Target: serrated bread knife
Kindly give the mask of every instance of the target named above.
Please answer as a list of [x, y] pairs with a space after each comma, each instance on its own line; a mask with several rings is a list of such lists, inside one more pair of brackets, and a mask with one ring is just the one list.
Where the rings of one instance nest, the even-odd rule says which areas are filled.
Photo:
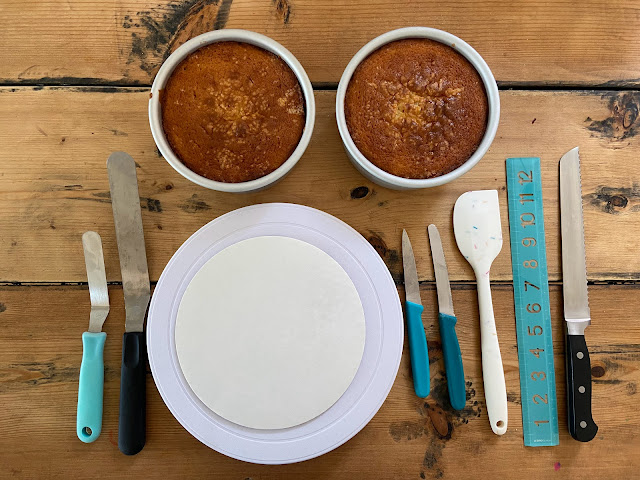
[[564, 315], [567, 327], [566, 346], [566, 361], [568, 420], [569, 432], [574, 439], [584, 442], [592, 440], [599, 429], [592, 418], [591, 405], [592, 385], [590, 359], [584, 335], [586, 327], [590, 325], [590, 311], [588, 303], [588, 296], [586, 266], [579, 153], [578, 146], [565, 154], [560, 161], [560, 197]]

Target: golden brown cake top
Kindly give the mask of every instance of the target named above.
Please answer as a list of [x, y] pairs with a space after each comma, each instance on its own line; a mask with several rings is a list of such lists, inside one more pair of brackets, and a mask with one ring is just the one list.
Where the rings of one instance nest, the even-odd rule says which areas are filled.
[[228, 41], [210, 44], [193, 52], [175, 68], [160, 96], [163, 128], [172, 150], [189, 169], [203, 176], [217, 181], [234, 183], [252, 180], [271, 173], [285, 162], [297, 147], [305, 125], [305, 107], [300, 85], [294, 73], [281, 58], [261, 48], [245, 43]]
[[387, 44], [370, 54], [356, 69], [348, 85], [345, 100], [345, 114], [348, 130], [356, 146], [366, 158], [380, 168], [394, 175], [409, 178], [428, 178], [443, 175], [462, 165], [475, 151], [483, 138], [487, 124], [488, 104], [484, 86], [478, 73], [466, 58], [447, 45], [428, 39], [404, 39]]

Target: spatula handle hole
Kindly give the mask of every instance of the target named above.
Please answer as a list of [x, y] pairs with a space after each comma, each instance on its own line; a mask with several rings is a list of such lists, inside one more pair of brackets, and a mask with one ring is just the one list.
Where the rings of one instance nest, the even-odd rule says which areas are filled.
[[82, 434], [86, 437], [88, 438], [89, 437], [92, 435], [92, 431], [90, 427], [84, 427], [82, 430]]

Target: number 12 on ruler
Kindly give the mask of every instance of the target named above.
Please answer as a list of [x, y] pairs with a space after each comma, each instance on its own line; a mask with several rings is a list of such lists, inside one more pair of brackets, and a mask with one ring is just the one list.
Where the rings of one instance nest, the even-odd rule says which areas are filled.
[[517, 330], [525, 446], [558, 445], [557, 412], [549, 304], [548, 283], [539, 158], [516, 158], [507, 160], [509, 212]]

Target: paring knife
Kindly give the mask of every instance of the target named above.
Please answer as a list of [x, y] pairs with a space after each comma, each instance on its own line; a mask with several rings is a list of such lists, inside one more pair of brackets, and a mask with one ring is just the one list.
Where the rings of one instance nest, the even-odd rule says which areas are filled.
[[454, 314], [451, 292], [447, 268], [439, 232], [436, 226], [432, 224], [428, 226], [429, 238], [435, 275], [439, 310], [439, 323], [450, 402], [454, 409], [461, 410], [465, 407], [466, 399], [466, 390], [461, 352], [455, 328], [457, 320]]
[[104, 366], [103, 355], [106, 334], [100, 330], [109, 313], [109, 301], [101, 238], [96, 232], [88, 231], [83, 234], [82, 239], [91, 303], [89, 327], [88, 331], [82, 334], [83, 354], [80, 370], [77, 411], [77, 435], [80, 440], [86, 443], [90, 443], [96, 440], [100, 434], [102, 425], [103, 403]]
[[592, 418], [591, 405], [591, 396], [592, 392], [590, 359], [584, 335], [586, 327], [590, 325], [590, 312], [588, 300], [581, 185], [579, 152], [577, 147], [564, 154], [560, 161], [560, 195], [564, 315], [567, 327], [566, 348], [566, 364], [569, 432], [574, 439], [584, 442], [590, 441], [596, 435], [598, 428]]
[[125, 332], [123, 340], [119, 420], [118, 445], [121, 452], [128, 455], [136, 454], [144, 447], [146, 430], [146, 346], [144, 330], [144, 320], [150, 297], [150, 287], [139, 197], [135, 162], [132, 157], [123, 152], [115, 152], [107, 160], [112, 205], [122, 277], [126, 313]]
[[402, 241], [402, 250], [406, 299], [405, 303], [409, 341], [411, 365], [415, 392], [418, 397], [425, 398], [430, 394], [430, 371], [426, 336], [421, 317], [423, 310], [419, 289], [419, 285], [414, 254], [409, 238], [405, 230], [403, 230]]

